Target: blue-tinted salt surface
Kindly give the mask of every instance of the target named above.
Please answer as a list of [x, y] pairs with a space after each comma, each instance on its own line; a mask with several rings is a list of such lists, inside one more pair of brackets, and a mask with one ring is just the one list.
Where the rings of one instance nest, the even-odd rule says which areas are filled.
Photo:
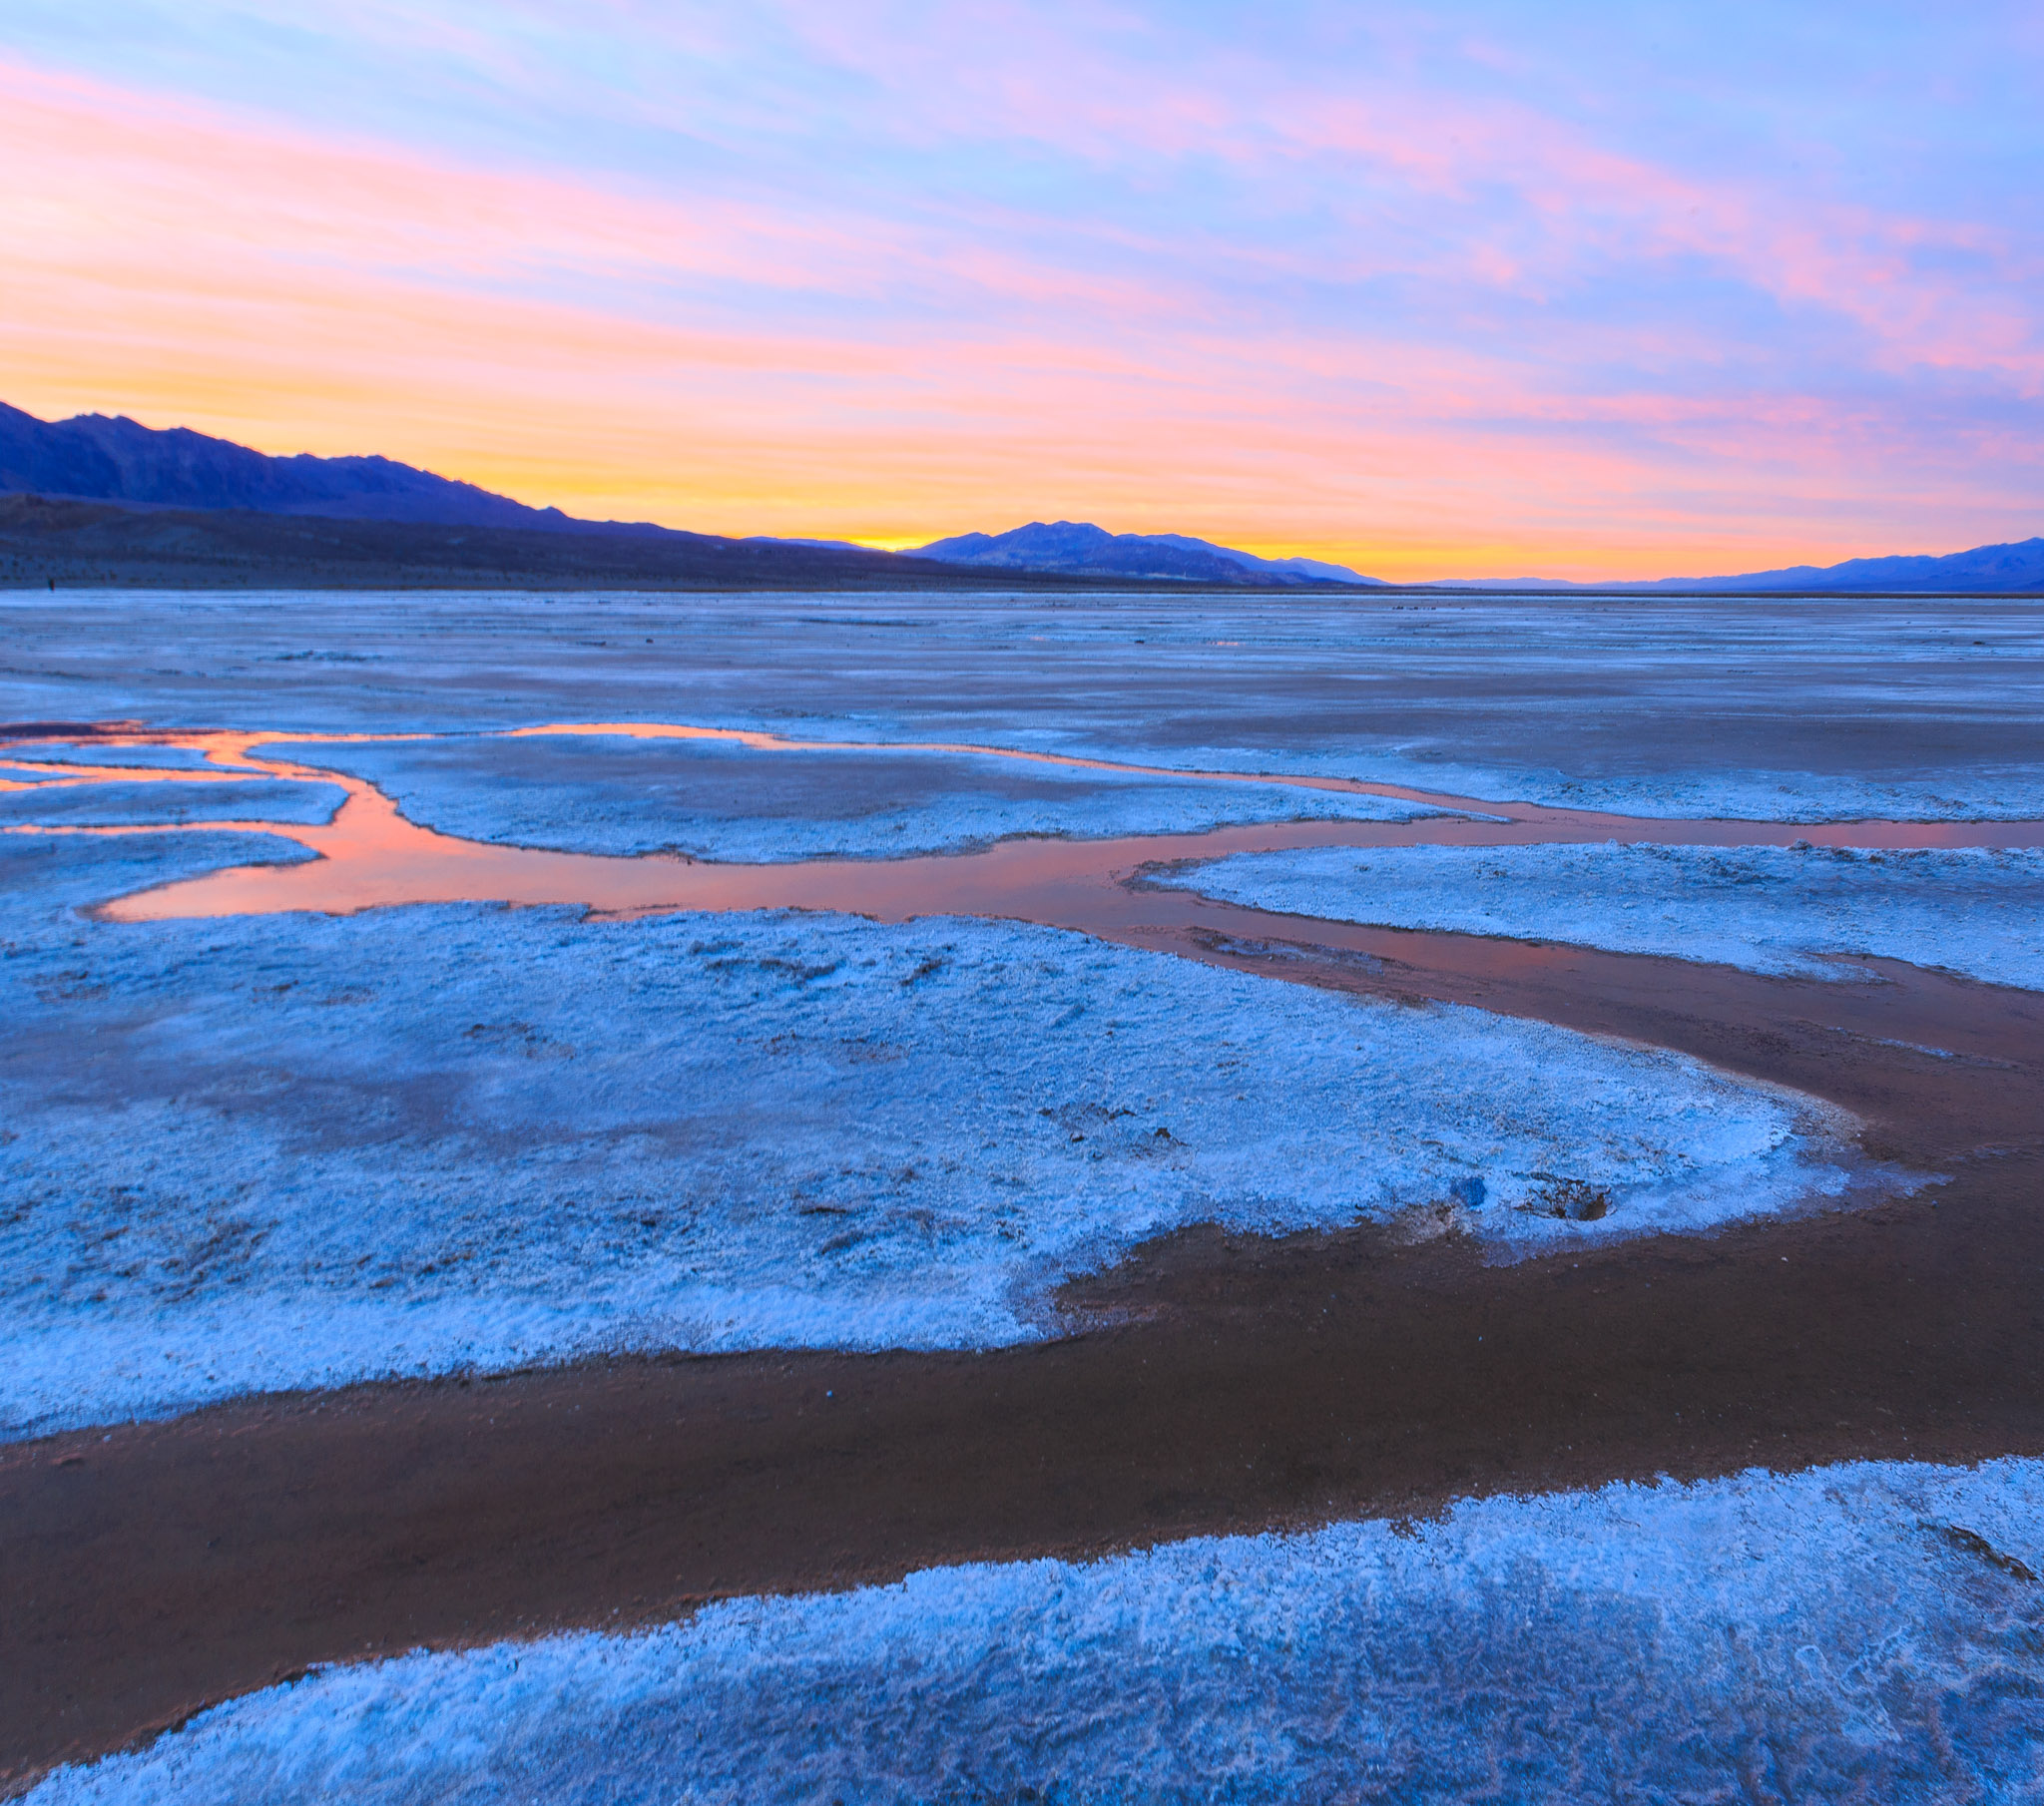
[[[835, 916], [754, 915], [587, 923], [569, 911], [460, 906], [121, 925], [85, 920], [75, 907], [251, 854], [240, 840], [0, 836], [0, 1298], [7, 1320], [0, 1435], [168, 1412], [239, 1392], [541, 1361], [618, 1348], [985, 1346], [1047, 1333], [1046, 1289], [1158, 1233], [1206, 1221], [1269, 1232], [1386, 1218], [1535, 1246], [1720, 1222], [1843, 1192], [1852, 1182], [1826, 1122], [1804, 1099], [1733, 1081], [1693, 1062], [1477, 1012], [1358, 1001], [1040, 929], [939, 918], [891, 928]], [[1611, 1197], [1600, 1222], [1536, 1214], [1588, 1188]]]
[[475, 840], [611, 855], [674, 852], [732, 862], [775, 862], [834, 856], [869, 858], [969, 849], [1022, 833], [1079, 837], [1198, 832], [1233, 823], [1292, 819], [1402, 821], [1434, 811], [1379, 796], [1265, 784], [1082, 770], [994, 756], [866, 749], [835, 751], [759, 750], [731, 743], [536, 734], [516, 738], [467, 736], [377, 744], [265, 743], [259, 753], [366, 777], [421, 826]]
[[26, 789], [0, 791], [0, 828], [33, 825], [68, 826], [160, 825], [217, 821], [268, 821], [319, 824], [329, 821], [346, 796], [336, 784], [276, 779], [183, 782], [173, 778], [143, 782], [108, 781], [36, 784]]
[[28, 741], [10, 746], [3, 755], [8, 776], [56, 779], [71, 775], [66, 766], [131, 767], [150, 769], [203, 769], [212, 764], [203, 749], [179, 746], [102, 744], [94, 741]]
[[30, 1795], [37, 1805], [501, 1802], [1304, 1801], [1712, 1806], [1734, 1802], [2016, 1803], [2044, 1798], [2044, 1464], [2006, 1459], [1975, 1471], [1892, 1463], [1460, 1505], [1438, 1524], [1344, 1524], [1311, 1535], [1202, 1540], [1079, 1567], [1052, 1561], [938, 1570], [849, 1594], [732, 1601], [648, 1634], [572, 1634], [332, 1670], [217, 1708], [143, 1752], [56, 1774]]
[[2044, 817], [2044, 754], [2035, 729], [2044, 612], [2033, 599], [1448, 598], [1274, 596], [632, 596], [28, 593], [0, 594], [0, 720], [134, 717], [163, 726], [217, 724], [277, 731], [465, 731], [568, 721], [688, 721], [835, 740], [958, 740], [1175, 766], [1341, 774], [1450, 793], [1659, 815], [1812, 819]]
[[1257, 908], [1366, 924], [1498, 935], [1727, 964], [1758, 972], [1834, 978], [1855, 976], [1826, 955], [1874, 955], [1962, 973], [1995, 984], [2044, 990], [2044, 851], [2029, 849], [1719, 848], [1605, 843], [1494, 848], [1316, 849], [1239, 855], [1174, 871], [1159, 882]]

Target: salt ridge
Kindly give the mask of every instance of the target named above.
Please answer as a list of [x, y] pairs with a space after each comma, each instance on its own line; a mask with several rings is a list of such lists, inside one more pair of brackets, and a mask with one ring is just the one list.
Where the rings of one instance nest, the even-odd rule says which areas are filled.
[[1385, 1799], [1425, 1806], [1481, 1800], [1675, 1804], [1763, 1798], [1926, 1806], [2044, 1796], [2044, 1462], [2007, 1459], [1972, 1470], [1888, 1462], [1458, 1505], [1438, 1522], [1344, 1524], [1306, 1535], [1204, 1539], [1085, 1565], [1047, 1561], [926, 1571], [890, 1587], [714, 1604], [685, 1622], [633, 1635], [580, 1633], [327, 1670], [215, 1709], [142, 1752], [52, 1774], [29, 1796], [36, 1806], [239, 1806], [282, 1799], [375, 1806], [514, 1800], [639, 1803], [980, 1800], [1149, 1801]]

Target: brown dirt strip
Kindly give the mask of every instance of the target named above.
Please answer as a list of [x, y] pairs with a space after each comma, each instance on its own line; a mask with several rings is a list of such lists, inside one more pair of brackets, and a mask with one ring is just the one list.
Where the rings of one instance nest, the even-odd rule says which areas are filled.
[[1304, 982], [1416, 1000], [1436, 997], [1668, 1047], [1832, 1100], [1868, 1119], [1868, 1153], [1953, 1174], [1950, 1184], [1864, 1209], [1490, 1266], [1459, 1236], [1402, 1246], [1381, 1230], [1271, 1241], [1194, 1232], [1160, 1243], [1067, 1295], [1085, 1334], [986, 1354], [632, 1359], [512, 1375], [251, 1400], [162, 1424], [80, 1433], [1, 1450], [0, 1773], [17, 1789], [48, 1765], [126, 1745], [200, 1707], [316, 1663], [584, 1625], [663, 1620], [716, 1595], [849, 1585], [960, 1559], [1095, 1553], [1194, 1534], [1434, 1511], [1458, 1497], [1863, 1458], [1975, 1459], [2044, 1451], [2044, 1236], [2038, 1221], [2044, 1140], [2044, 998], [1867, 961], [1870, 983], [1788, 981], [1646, 957], [1332, 925], [1126, 891], [1131, 909], [1111, 937]]

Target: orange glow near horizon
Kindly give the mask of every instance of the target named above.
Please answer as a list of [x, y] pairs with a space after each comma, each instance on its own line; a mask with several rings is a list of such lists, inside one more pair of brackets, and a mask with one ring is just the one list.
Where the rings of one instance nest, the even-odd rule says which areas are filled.
[[[1318, 558], [1387, 579], [1706, 575], [1890, 552], [1940, 551], [2036, 531], [2030, 467], [2014, 449], [1971, 466], [1917, 457], [1899, 494], [1867, 477], [1869, 428], [1851, 403], [1638, 390], [1587, 398], [1488, 341], [1404, 338], [1366, 321], [1305, 331], [1283, 318], [1216, 320], [1211, 302], [1163, 259], [1090, 268], [1016, 241], [964, 240], [919, 219], [662, 189], [648, 182], [507, 170], [15, 64], [0, 63], [0, 157], [37, 175], [0, 196], [9, 256], [2, 399], [46, 418], [99, 410], [215, 434], [272, 453], [379, 453], [542, 506], [720, 533], [838, 539], [898, 550], [950, 535], [1068, 517], [1122, 532], [1183, 532], [1267, 556]], [[2001, 314], [1958, 315], [1946, 290], [1913, 302], [1842, 252], [1757, 219], [1745, 199], [1588, 152], [1550, 132], [1540, 206], [1564, 218], [1569, 184], [1626, 199], [1687, 256], [1778, 238], [1784, 294], [1849, 287], [1863, 327], [1918, 363], [1956, 353], [2037, 387], [2044, 362]], [[1451, 193], [1466, 173], [1396, 158], [1395, 132], [1366, 139], [1334, 115], [1309, 126], [1341, 155], [1374, 158]], [[1618, 347], [1637, 360], [1670, 356], [1665, 332], [1639, 329]]]

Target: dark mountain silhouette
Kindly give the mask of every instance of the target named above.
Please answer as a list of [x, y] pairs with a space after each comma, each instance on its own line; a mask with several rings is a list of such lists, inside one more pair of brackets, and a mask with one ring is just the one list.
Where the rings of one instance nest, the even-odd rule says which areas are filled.
[[[124, 416], [84, 415], [52, 423], [0, 403], [0, 492], [116, 504], [132, 509], [225, 510], [315, 518], [696, 542], [696, 563], [714, 538], [647, 524], [584, 521], [550, 508], [540, 509], [382, 457], [272, 456], [187, 429], [152, 430]], [[1008, 571], [1238, 585], [1291, 583], [1344, 573], [1306, 561], [1268, 561], [1175, 536], [1148, 540], [1062, 526], [1040, 531], [1090, 535], [1110, 548], [1106, 556], [1089, 561], [928, 556], [944, 564], [977, 564]], [[758, 538], [718, 543], [827, 551], [873, 561], [892, 557], [839, 543]], [[547, 570], [579, 562], [559, 554], [541, 562]], [[253, 544], [249, 530], [236, 543]]]
[[[154, 581], [200, 584], [212, 570], [225, 582], [395, 584], [434, 581], [480, 584], [486, 571], [505, 583], [680, 586], [936, 587], [1187, 585], [1271, 588], [1391, 587], [1340, 566], [1301, 558], [1271, 560], [1188, 536], [1112, 534], [1090, 523], [1036, 522], [996, 535], [965, 533], [899, 556], [818, 540], [733, 539], [638, 523], [594, 522], [526, 504], [382, 457], [271, 456], [188, 429], [153, 430], [123, 416], [86, 415], [50, 423], [0, 402], [0, 493], [99, 506], [95, 510], [0, 507], [0, 582], [47, 581]], [[2044, 538], [1944, 555], [1859, 558], [1832, 566], [1598, 586], [1541, 580], [1400, 586], [1420, 589], [1590, 591], [1640, 594], [1897, 592], [2009, 593], [2044, 590]], [[359, 525], [363, 532], [316, 535], [263, 518], [283, 516]], [[607, 541], [611, 549], [569, 550], [567, 541]], [[409, 536], [372, 527], [421, 529]]]
[[205, 589], [405, 589], [900, 591], [1153, 591], [1164, 586], [1128, 579], [1079, 578], [1044, 572], [966, 568], [860, 548], [728, 538], [666, 530], [606, 533], [404, 521], [337, 519], [240, 509], [189, 510], [15, 494], [0, 497], [0, 587], [139, 587]]
[[0, 403], [0, 491], [183, 509], [241, 509], [321, 517], [554, 530], [661, 532], [659, 528], [578, 522], [554, 509], [534, 509], [475, 487], [377, 456], [322, 458], [306, 454], [276, 458], [184, 428], [153, 430], [123, 416], [86, 415], [51, 423]]

